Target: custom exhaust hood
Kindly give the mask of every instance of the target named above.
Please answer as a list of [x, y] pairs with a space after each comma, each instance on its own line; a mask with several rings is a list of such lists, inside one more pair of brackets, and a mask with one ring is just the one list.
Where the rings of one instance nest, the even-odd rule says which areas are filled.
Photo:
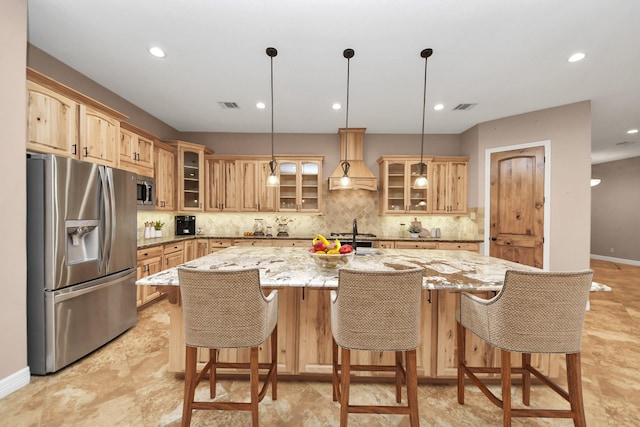
[[[352, 185], [352, 189], [359, 189], [373, 191], [377, 191], [377, 178], [366, 165], [364, 161], [363, 149], [364, 143], [364, 134], [367, 128], [348, 128], [348, 132], [345, 132], [345, 128], [340, 128], [338, 132], [340, 136], [340, 150], [341, 162], [348, 160], [350, 165], [349, 174]], [[329, 190], [335, 190], [342, 189], [340, 182], [343, 172], [339, 163], [329, 179]], [[347, 144], [347, 159], [344, 158], [345, 152], [345, 144]]]

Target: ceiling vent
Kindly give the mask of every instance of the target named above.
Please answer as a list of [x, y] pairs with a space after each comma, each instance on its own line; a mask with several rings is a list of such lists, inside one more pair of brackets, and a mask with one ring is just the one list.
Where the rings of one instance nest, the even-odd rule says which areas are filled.
[[223, 109], [239, 109], [239, 107], [237, 103], [235, 102], [218, 102], [218, 105]]
[[466, 111], [472, 109], [473, 107], [477, 105], [478, 104], [472, 103], [462, 103], [464, 104], [459, 104], [452, 109], [452, 110], [457, 111], [455, 110]]

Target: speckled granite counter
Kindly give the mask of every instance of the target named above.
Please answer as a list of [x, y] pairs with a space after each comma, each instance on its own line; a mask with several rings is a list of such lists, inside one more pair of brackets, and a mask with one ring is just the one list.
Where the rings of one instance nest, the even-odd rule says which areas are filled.
[[[535, 268], [466, 251], [419, 250], [406, 249], [376, 249], [365, 255], [356, 255], [348, 267], [365, 270], [394, 270], [418, 266], [425, 268], [424, 287], [430, 290], [461, 290], [498, 291], [501, 287], [506, 269], [537, 271]], [[186, 267], [201, 269], [228, 269], [256, 267], [260, 269], [261, 284], [265, 287], [278, 287], [338, 288], [338, 270], [320, 270], [309, 259], [307, 249], [284, 247], [230, 247], [223, 250], [186, 263]], [[138, 285], [175, 286], [179, 285], [177, 269], [173, 268], [143, 278], [136, 282]], [[608, 287], [594, 282], [592, 291], [611, 290]]]

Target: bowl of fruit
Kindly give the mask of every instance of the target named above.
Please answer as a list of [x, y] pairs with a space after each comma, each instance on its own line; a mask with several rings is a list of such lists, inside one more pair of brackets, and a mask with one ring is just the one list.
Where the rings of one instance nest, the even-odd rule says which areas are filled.
[[317, 235], [313, 240], [311, 249], [309, 249], [309, 256], [317, 267], [324, 269], [338, 269], [347, 265], [350, 263], [355, 253], [352, 246], [348, 244], [342, 245], [337, 238], [331, 242], [321, 235]]

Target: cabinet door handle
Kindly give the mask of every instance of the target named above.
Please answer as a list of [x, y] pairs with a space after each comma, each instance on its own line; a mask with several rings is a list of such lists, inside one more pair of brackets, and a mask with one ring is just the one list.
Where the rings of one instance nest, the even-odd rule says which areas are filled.
[[84, 157], [88, 157], [88, 147], [84, 147]]
[[76, 155], [77, 153], [77, 144], [72, 144], [73, 149], [73, 153], [72, 154]]

